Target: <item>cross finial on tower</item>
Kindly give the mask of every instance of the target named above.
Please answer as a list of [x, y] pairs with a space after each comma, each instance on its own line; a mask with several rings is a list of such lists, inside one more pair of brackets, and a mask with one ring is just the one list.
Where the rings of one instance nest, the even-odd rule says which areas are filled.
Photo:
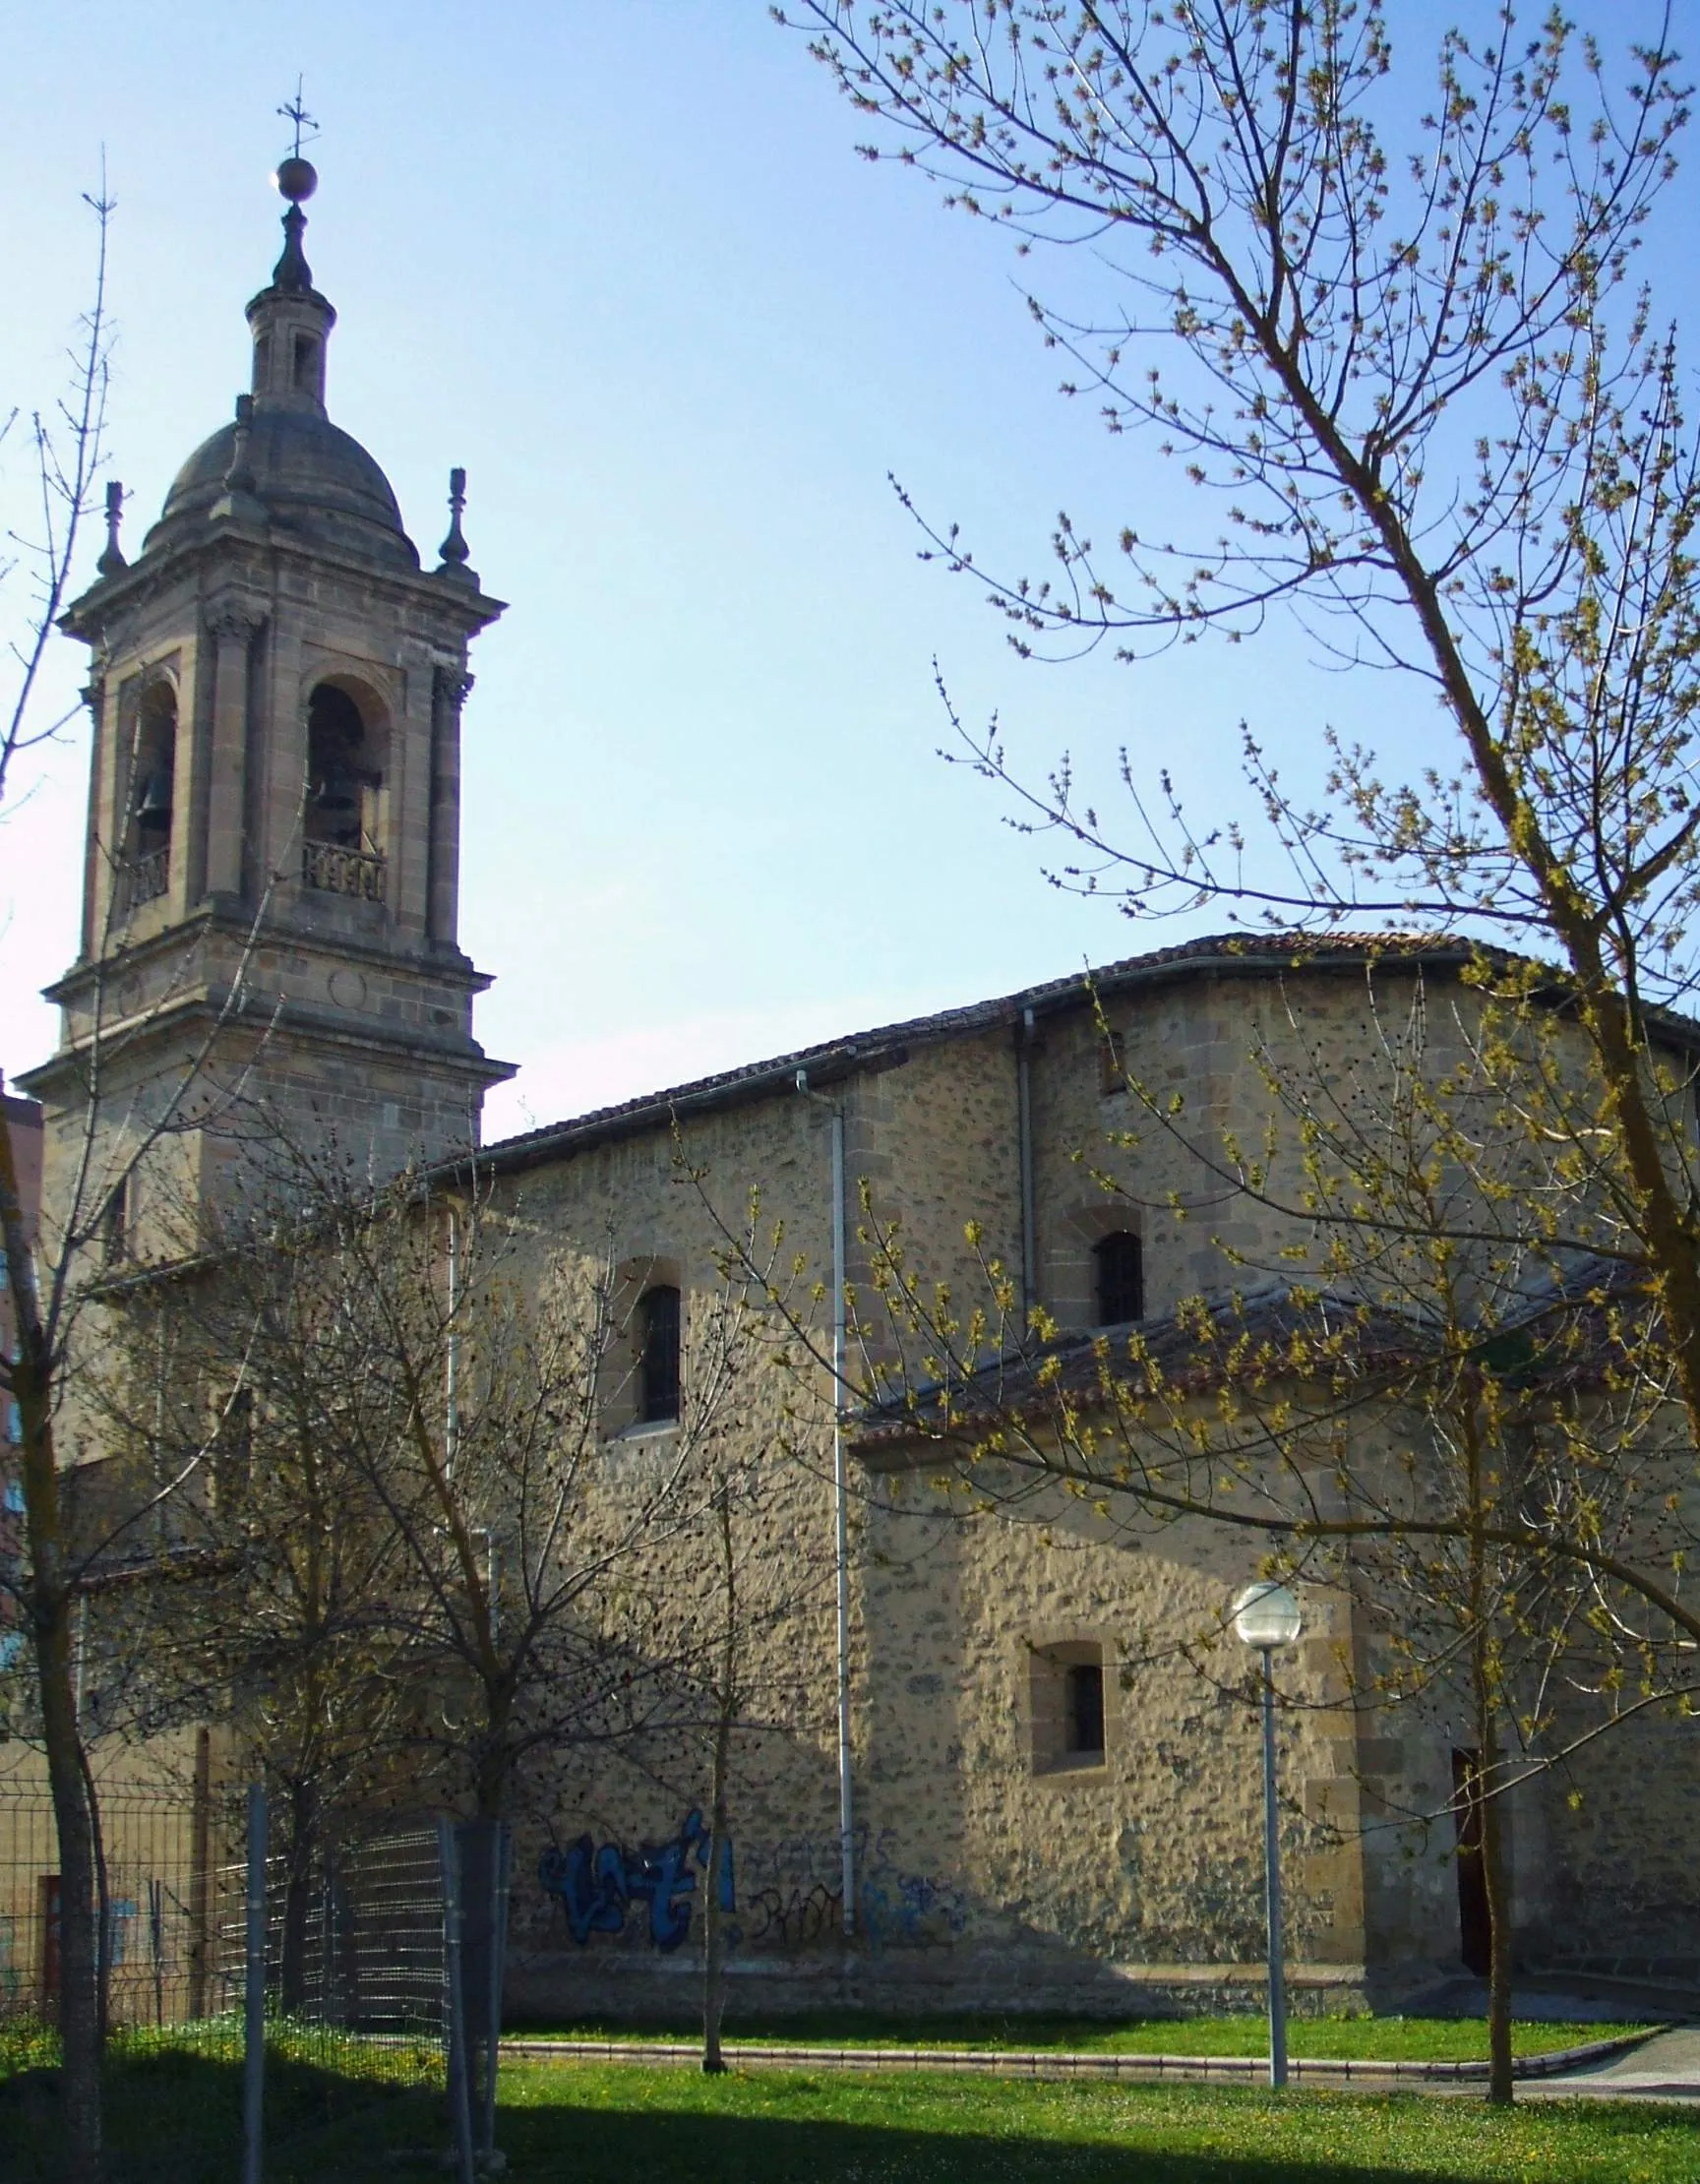
[[298, 160], [301, 156], [304, 129], [309, 142], [319, 134], [318, 124], [305, 107], [303, 101], [303, 80], [299, 75], [294, 96], [275, 109], [278, 116], [292, 123], [293, 134], [290, 157]]
[[299, 77], [295, 95], [275, 111], [292, 124], [292, 151], [280, 161], [273, 175], [273, 183], [290, 208], [284, 216], [285, 248], [273, 272], [273, 285], [286, 290], [310, 291], [313, 281], [300, 240], [306, 223], [300, 205], [315, 193], [318, 177], [314, 165], [301, 154], [304, 130], [309, 141], [319, 134], [316, 122], [304, 106]]

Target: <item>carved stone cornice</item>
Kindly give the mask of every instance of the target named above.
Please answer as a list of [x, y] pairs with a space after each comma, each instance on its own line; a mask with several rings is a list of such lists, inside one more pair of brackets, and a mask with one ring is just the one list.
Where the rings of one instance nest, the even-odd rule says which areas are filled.
[[238, 593], [229, 593], [210, 601], [204, 611], [204, 621], [209, 634], [219, 642], [240, 642], [247, 645], [268, 620], [267, 609], [257, 599]]
[[462, 668], [439, 665], [434, 670], [434, 694], [438, 703], [455, 712], [460, 710], [474, 684], [474, 677]]

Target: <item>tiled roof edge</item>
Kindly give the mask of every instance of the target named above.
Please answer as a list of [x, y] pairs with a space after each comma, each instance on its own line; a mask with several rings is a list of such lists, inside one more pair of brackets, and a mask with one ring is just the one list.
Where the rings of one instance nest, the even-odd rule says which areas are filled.
[[[1215, 934], [1075, 973], [1002, 996], [875, 1028], [723, 1071], [523, 1132], [442, 1164], [442, 1173], [461, 1172], [470, 1164], [490, 1173], [512, 1172], [606, 1139], [639, 1132], [692, 1113], [773, 1095], [794, 1084], [799, 1069], [806, 1071], [814, 1088], [904, 1059], [908, 1047], [934, 1044], [1012, 1020], [1028, 1008], [1041, 1013], [1083, 1001], [1090, 987], [1109, 995], [1188, 971], [1273, 976], [1284, 970], [1349, 968], [1387, 956], [1417, 967], [1461, 967], [1481, 952], [1503, 964], [1529, 963], [1532, 958], [1464, 937], [1391, 932], [1338, 932], [1310, 937], [1282, 934]], [[1673, 1012], [1654, 1011], [1674, 1036], [1700, 1049], [1700, 1024]], [[1555, 986], [1565, 974], [1551, 966]]]

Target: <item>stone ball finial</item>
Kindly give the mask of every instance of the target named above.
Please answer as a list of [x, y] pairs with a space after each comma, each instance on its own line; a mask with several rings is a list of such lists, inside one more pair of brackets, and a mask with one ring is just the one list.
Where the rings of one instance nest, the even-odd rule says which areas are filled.
[[275, 187], [281, 196], [293, 204], [299, 204], [310, 198], [316, 190], [318, 182], [317, 170], [309, 160], [296, 153], [281, 160], [273, 178]]

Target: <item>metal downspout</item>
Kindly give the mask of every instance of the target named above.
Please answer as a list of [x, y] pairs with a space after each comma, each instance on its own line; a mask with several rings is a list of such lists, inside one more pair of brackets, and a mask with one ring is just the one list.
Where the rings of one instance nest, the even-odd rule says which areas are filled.
[[850, 1620], [847, 1455], [844, 1426], [847, 1392], [846, 1244], [843, 1106], [810, 1090], [806, 1070], [797, 1071], [797, 1091], [828, 1107], [830, 1132], [833, 1293], [832, 1335], [833, 1415], [832, 1464], [835, 1542], [836, 1681], [837, 1751], [843, 1937], [849, 1941], [855, 1934], [854, 1816], [851, 1765]]
[[455, 1207], [452, 1203], [448, 1210], [447, 1254], [447, 1289], [448, 1318], [445, 1370], [445, 1468], [451, 1482], [455, 1472], [459, 1434], [458, 1389], [459, 1336], [458, 1322], [459, 1257], [458, 1218]]
[[1035, 1029], [1034, 1009], [1025, 1007], [1015, 1030], [1016, 1050], [1018, 1159], [1021, 1235], [1021, 1341], [1027, 1338], [1031, 1314], [1037, 1303], [1035, 1191], [1033, 1151], [1031, 1053]]

